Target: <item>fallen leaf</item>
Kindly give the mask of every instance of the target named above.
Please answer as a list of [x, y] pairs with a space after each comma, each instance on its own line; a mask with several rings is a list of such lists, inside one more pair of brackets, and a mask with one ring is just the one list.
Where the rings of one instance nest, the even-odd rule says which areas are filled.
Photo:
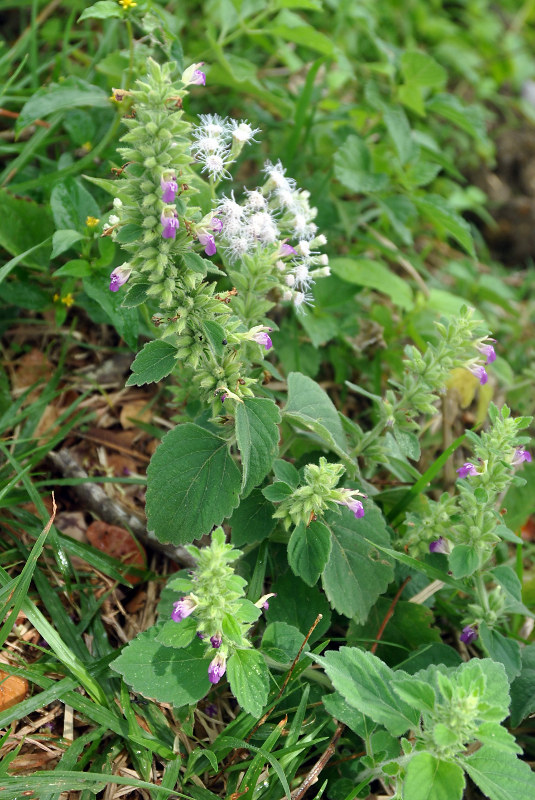
[[123, 429], [129, 429], [137, 427], [136, 419], [147, 424], [152, 419], [152, 413], [145, 400], [134, 400], [124, 404], [121, 410], [120, 417], [120, 422]]
[[80, 542], [87, 542], [86, 531], [88, 526], [85, 520], [85, 514], [80, 511], [65, 511], [58, 514], [55, 521], [55, 525], [63, 534], [67, 535]]
[[127, 611], [131, 614], [137, 613], [141, 608], [145, 605], [147, 597], [147, 591], [141, 590], [137, 591], [133, 598], [127, 603], [125, 607]]
[[24, 700], [28, 692], [28, 682], [26, 679], [0, 671], [0, 712], [15, 705]]
[[[110, 525], [103, 521], [95, 521], [88, 526], [86, 533], [87, 539], [94, 547], [126, 564], [142, 567], [146, 567], [146, 554], [144, 549], [129, 531], [119, 526]], [[128, 574], [124, 578], [135, 585], [141, 580], [141, 576]]]

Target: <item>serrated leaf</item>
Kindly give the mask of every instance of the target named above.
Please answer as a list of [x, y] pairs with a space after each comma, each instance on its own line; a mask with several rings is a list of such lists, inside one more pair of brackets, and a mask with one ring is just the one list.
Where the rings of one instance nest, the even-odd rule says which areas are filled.
[[272, 533], [276, 526], [277, 520], [273, 518], [273, 507], [271, 502], [264, 496], [260, 490], [254, 489], [247, 498], [241, 500], [240, 504], [228, 521], [231, 528], [231, 541], [237, 548], [246, 544], [263, 541]]
[[370, 153], [366, 144], [361, 138], [355, 135], [350, 135], [345, 142], [336, 152], [334, 156], [334, 172], [337, 179], [347, 188], [356, 193], [367, 193], [380, 191], [385, 188], [388, 183], [388, 175], [381, 173], [374, 173]]
[[423, 752], [413, 756], [408, 764], [403, 790], [403, 797], [412, 800], [461, 800], [465, 785], [465, 778], [462, 770], [457, 764], [440, 760], [429, 753]]
[[198, 253], [192, 252], [187, 252], [182, 255], [182, 260], [186, 268], [203, 275], [206, 275], [207, 267], [212, 266], [212, 264], [207, 259], [203, 259]]
[[236, 435], [238, 447], [242, 458], [243, 475], [242, 484], [242, 491], [246, 496], [255, 486], [259, 485], [270, 470], [277, 451], [279, 436], [278, 424], [280, 420], [280, 412], [274, 401], [266, 398], [247, 398], [236, 407]]
[[156, 382], [169, 375], [176, 363], [176, 355], [177, 351], [175, 346], [164, 340], [154, 340], [145, 344], [142, 350], [138, 353], [131, 366], [132, 373], [126, 382], [126, 386], [136, 385], [139, 386], [149, 383]]
[[301, 522], [293, 531], [288, 544], [288, 562], [294, 574], [298, 576], [309, 586], [315, 586], [327, 562], [331, 549], [331, 537], [329, 529], [319, 521], [313, 521], [307, 527]]
[[293, 372], [288, 375], [288, 400], [282, 414], [294, 422], [299, 423], [325, 437], [325, 441], [337, 448], [336, 452], [340, 451], [344, 453], [347, 445], [342, 425], [336, 408], [326, 392], [312, 379], [298, 372]]
[[490, 800], [532, 800], [535, 795], [535, 775], [526, 762], [499, 748], [485, 744], [471, 756], [467, 757], [459, 756], [458, 760], [464, 767], [473, 781]]
[[411, 676], [410, 678], [402, 678], [394, 675], [393, 682], [393, 687], [394, 691], [402, 700], [416, 709], [421, 710], [424, 708], [428, 710], [433, 710], [435, 703], [435, 693], [430, 685]]
[[374, 548], [367, 540], [382, 546], [388, 546], [389, 536], [384, 519], [378, 508], [368, 501], [364, 500], [365, 516], [357, 520], [350, 510], [342, 507], [340, 515], [330, 512], [325, 515], [324, 522], [331, 533], [332, 547], [329, 559], [322, 575], [323, 586], [330, 603], [338, 612], [359, 622], [364, 623], [371, 608], [393, 579], [394, 573], [390, 559]]
[[18, 132], [38, 119], [43, 119], [58, 111], [64, 111], [79, 107], [110, 107], [109, 95], [100, 88], [74, 76], [70, 76], [60, 83], [53, 83], [36, 91], [23, 107], [17, 120], [15, 127]]
[[[283, 664], [289, 663], [294, 660], [303, 644], [304, 638], [304, 634], [295, 627], [283, 622], [279, 621], [269, 624], [266, 628], [262, 638], [262, 650], [265, 654]], [[303, 649], [303, 653], [310, 649], [308, 642]]]
[[211, 686], [208, 676], [206, 659], [204, 658], [205, 646], [198, 640], [194, 640], [189, 647], [180, 649], [163, 646], [156, 638], [159, 629], [154, 628], [140, 634], [124, 648], [121, 654], [110, 666], [124, 677], [125, 682], [143, 696], [178, 707], [195, 703], [207, 693]]
[[343, 696], [338, 691], [323, 697], [322, 700], [327, 712], [333, 716], [337, 721], [342, 722], [363, 739], [367, 739], [376, 727], [376, 723], [346, 702]]
[[122, 16], [122, 12], [117, 3], [112, 0], [100, 0], [84, 10], [78, 19], [78, 23], [88, 18], [105, 19], [113, 17], [119, 18]]
[[167, 647], [182, 648], [187, 647], [195, 637], [197, 623], [194, 617], [191, 616], [177, 623], [172, 620], [165, 623], [158, 632], [157, 641]]
[[393, 690], [392, 683], [394, 673], [379, 659], [371, 653], [345, 646], [336, 651], [327, 651], [324, 657], [313, 655], [309, 656], [324, 667], [335, 688], [350, 705], [386, 728], [393, 736], [399, 736], [418, 724], [420, 717], [420, 712], [402, 701]]
[[433, 223], [453, 237], [470, 255], [475, 256], [474, 246], [471, 232], [469, 224], [458, 214], [454, 212], [444, 199], [438, 195], [428, 194], [424, 197], [414, 197], [413, 199], [422, 214]]
[[269, 689], [269, 673], [264, 659], [261, 653], [255, 650], [236, 650], [227, 662], [227, 674], [231, 689], [242, 709], [256, 717], [260, 716], [267, 701]]
[[292, 488], [282, 481], [277, 481], [261, 490], [265, 498], [274, 503], [281, 502], [293, 492]]
[[401, 66], [405, 80], [410, 83], [425, 87], [440, 87], [447, 81], [447, 71], [434, 59], [425, 53], [417, 51], [405, 51], [401, 58]]
[[147, 510], [149, 529], [154, 530], [159, 541], [180, 544], [188, 543], [208, 532], [230, 515], [237, 503], [241, 480], [240, 472], [229, 453], [228, 443], [204, 429], [192, 423], [184, 423], [176, 427], [164, 436], [148, 467]]
[[54, 258], [67, 250], [78, 241], [84, 238], [83, 234], [77, 231], [68, 229], [66, 230], [58, 230], [53, 234], [52, 241], [52, 252], [50, 257]]
[[147, 291], [151, 284], [139, 283], [129, 286], [125, 295], [122, 300], [121, 306], [125, 308], [134, 308], [147, 301]]
[[276, 459], [273, 463], [273, 471], [277, 480], [284, 482], [295, 489], [299, 484], [299, 473], [295, 466], [289, 462], [282, 459]]
[[410, 285], [404, 280], [394, 273], [385, 265], [378, 261], [362, 257], [356, 258], [338, 257], [330, 261], [331, 270], [337, 276], [350, 283], [371, 288], [388, 295], [400, 307], [409, 310], [414, 306], [413, 295]]

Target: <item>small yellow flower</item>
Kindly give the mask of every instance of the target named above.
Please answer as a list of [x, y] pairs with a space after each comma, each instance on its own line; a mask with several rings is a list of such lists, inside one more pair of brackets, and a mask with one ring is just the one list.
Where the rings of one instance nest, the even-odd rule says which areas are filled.
[[60, 298], [60, 297], [59, 293], [55, 293], [53, 297], [53, 302], [57, 302]]
[[90, 141], [87, 141], [81, 145], [82, 149], [87, 150], [85, 151], [90, 152], [92, 148], [92, 145]]
[[130, 8], [137, 6], [137, 3], [132, 0], [118, 0], [119, 3], [124, 10], [128, 10]]
[[99, 219], [92, 216], [87, 216], [86, 221], [86, 226], [90, 228], [93, 228], [97, 226], [100, 220]]
[[69, 307], [73, 305], [75, 301], [71, 293], [68, 293], [66, 296], [61, 298], [61, 302], [67, 307]]

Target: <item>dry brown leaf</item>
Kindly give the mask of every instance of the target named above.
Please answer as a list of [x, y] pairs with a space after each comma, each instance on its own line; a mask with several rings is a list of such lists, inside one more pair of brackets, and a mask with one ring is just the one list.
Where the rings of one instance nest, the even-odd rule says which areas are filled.
[[66, 511], [58, 514], [55, 521], [55, 525], [63, 534], [67, 535], [80, 542], [87, 542], [86, 531], [88, 526], [85, 520], [85, 514], [80, 511]]
[[121, 409], [120, 418], [121, 425], [125, 430], [137, 427], [136, 420], [146, 423], [150, 423], [152, 416], [152, 412], [145, 400], [133, 400], [125, 403]]
[[[146, 567], [146, 554], [144, 549], [129, 531], [121, 527], [108, 524], [102, 521], [95, 521], [88, 527], [86, 532], [87, 538], [93, 546], [124, 563], [141, 567]], [[141, 580], [140, 576], [129, 574], [125, 576], [127, 580], [134, 584]]]
[[[19, 358], [16, 362], [13, 379], [13, 388], [15, 392], [19, 394], [40, 380], [49, 378], [52, 372], [52, 366], [42, 351], [34, 347], [33, 349]], [[28, 396], [28, 401], [36, 398], [42, 389], [38, 388]]]
[[28, 682], [26, 679], [0, 671], [0, 711], [7, 709], [24, 700], [28, 692]]

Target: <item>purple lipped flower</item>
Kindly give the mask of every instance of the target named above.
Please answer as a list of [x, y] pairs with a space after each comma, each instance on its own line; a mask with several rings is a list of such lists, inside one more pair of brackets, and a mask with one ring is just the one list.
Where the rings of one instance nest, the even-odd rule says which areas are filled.
[[226, 671], [226, 657], [221, 654], [217, 654], [210, 664], [208, 668], [208, 674], [209, 680], [212, 684], [216, 684], [222, 678]]
[[175, 239], [177, 230], [179, 227], [179, 223], [178, 216], [175, 209], [167, 206], [162, 212], [160, 220], [163, 227], [162, 236], [167, 239]]
[[162, 175], [160, 182], [162, 193], [162, 201], [165, 203], [173, 203], [175, 200], [175, 196], [178, 191], [178, 185], [175, 174], [171, 172], [167, 172]]
[[532, 456], [528, 451], [521, 447], [518, 447], [515, 451], [512, 463], [513, 466], [517, 466], [524, 462], [530, 463], [532, 460]]
[[354, 515], [356, 519], [362, 518], [365, 514], [364, 507], [361, 501], [352, 498], [351, 502], [347, 503], [346, 504], [349, 509]]
[[266, 351], [273, 347], [272, 341], [268, 333], [262, 331], [254, 334], [252, 338], [256, 342], [261, 345], [265, 347]]
[[479, 634], [478, 633], [477, 625], [469, 625], [464, 627], [461, 633], [460, 638], [461, 641], [466, 644], [470, 644], [478, 639]]
[[127, 282], [132, 272], [132, 268], [128, 262], [124, 262], [121, 266], [115, 268], [110, 275], [110, 283], [109, 287], [110, 291], [115, 292], [123, 285]]
[[199, 243], [205, 247], [204, 251], [206, 255], [211, 256], [215, 254], [217, 250], [214, 237], [212, 234], [202, 233], [198, 235]]
[[173, 607], [173, 611], [171, 615], [172, 620], [176, 622], [180, 622], [187, 617], [192, 614], [195, 609], [197, 604], [195, 602], [191, 597], [187, 596], [174, 603]]
[[193, 73], [192, 80], [189, 82], [192, 84], [206, 86], [206, 74], [197, 68]]
[[184, 85], [194, 84], [199, 85], [205, 85], [206, 79], [205, 73], [200, 70], [199, 67], [203, 66], [204, 62], [200, 62], [190, 65], [183, 73], [181, 79]]
[[269, 608], [269, 602], [266, 600], [262, 605], [262, 609], [264, 610], [268, 610]]
[[483, 365], [476, 365], [469, 367], [469, 371], [478, 379], [481, 385], [485, 385], [488, 380], [488, 375]]
[[217, 649], [221, 646], [222, 642], [222, 638], [220, 634], [218, 634], [211, 637], [210, 638], [210, 644], [211, 642], [213, 648]]
[[456, 470], [459, 476], [459, 478], [463, 479], [469, 476], [474, 476], [479, 474], [475, 466], [470, 462], [465, 462], [461, 467]]
[[197, 631], [196, 634], [197, 637], [201, 640], [205, 639], [205, 635], [200, 631]]
[[221, 403], [223, 404], [227, 398], [227, 394], [226, 393], [222, 393], [220, 397]]
[[222, 231], [223, 227], [223, 222], [220, 218], [214, 217], [211, 221], [211, 227], [214, 232], [218, 233]]
[[436, 553], [449, 554], [450, 548], [448, 541], [442, 536], [435, 540], [429, 543], [429, 549], [430, 553]]
[[496, 360], [496, 353], [494, 348], [492, 344], [482, 344], [477, 348], [479, 351], [486, 359], [486, 364], [488, 365], [492, 363]]
[[284, 257], [284, 256], [297, 255], [297, 251], [290, 245], [285, 242], [280, 244], [279, 252], [279, 256]]

